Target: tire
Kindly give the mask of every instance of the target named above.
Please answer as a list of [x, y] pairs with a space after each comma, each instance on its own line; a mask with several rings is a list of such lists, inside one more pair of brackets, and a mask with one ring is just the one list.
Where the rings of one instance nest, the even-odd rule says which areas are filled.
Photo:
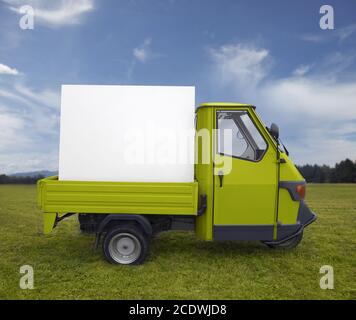
[[303, 232], [301, 232], [301, 233], [294, 237], [282, 243], [278, 244], [265, 243], [267, 246], [271, 248], [290, 249], [296, 248], [302, 240], [303, 236]]
[[121, 226], [117, 226], [113, 228], [108, 231], [105, 238], [103, 242], [103, 252], [106, 259], [111, 263], [116, 264], [133, 265], [137, 265], [143, 263], [146, 258], [148, 254], [149, 246], [149, 241], [147, 235], [138, 227], [131, 225], [125, 225]]

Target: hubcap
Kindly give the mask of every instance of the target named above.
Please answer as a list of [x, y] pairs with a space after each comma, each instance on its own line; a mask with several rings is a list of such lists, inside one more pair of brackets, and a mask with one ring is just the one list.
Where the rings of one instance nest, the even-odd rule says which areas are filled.
[[128, 264], [132, 263], [140, 257], [141, 251], [141, 245], [138, 239], [134, 235], [127, 233], [119, 233], [113, 237], [110, 241], [109, 246], [109, 252], [111, 257], [117, 262], [121, 264]]

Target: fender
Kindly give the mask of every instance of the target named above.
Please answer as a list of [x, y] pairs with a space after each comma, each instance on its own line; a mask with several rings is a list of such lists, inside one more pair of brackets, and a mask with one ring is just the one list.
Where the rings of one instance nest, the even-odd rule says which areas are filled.
[[134, 221], [138, 223], [143, 229], [145, 233], [149, 236], [153, 235], [152, 234], [152, 227], [148, 219], [145, 217], [141, 215], [119, 214], [111, 214], [107, 216], [103, 219], [103, 220], [98, 227], [96, 235], [95, 248], [97, 248], [99, 244], [101, 236], [105, 228], [110, 222], [115, 221]]
[[303, 200], [301, 200], [299, 209], [298, 213], [297, 224], [293, 225], [289, 225], [283, 226], [279, 224], [278, 229], [285, 229], [284, 231], [280, 230], [277, 231], [277, 235], [279, 234], [283, 235], [275, 241], [264, 241], [265, 244], [277, 245], [285, 242], [293, 238], [301, 233], [306, 227], [312, 223], [317, 219], [317, 215], [312, 211], [309, 208]]

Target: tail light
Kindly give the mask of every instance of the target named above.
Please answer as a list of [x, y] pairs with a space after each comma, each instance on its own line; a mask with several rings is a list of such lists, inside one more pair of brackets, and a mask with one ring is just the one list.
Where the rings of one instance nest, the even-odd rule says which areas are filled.
[[306, 190], [306, 185], [304, 184], [300, 185], [299, 184], [296, 188], [296, 191], [302, 200], [303, 199], [305, 198]]

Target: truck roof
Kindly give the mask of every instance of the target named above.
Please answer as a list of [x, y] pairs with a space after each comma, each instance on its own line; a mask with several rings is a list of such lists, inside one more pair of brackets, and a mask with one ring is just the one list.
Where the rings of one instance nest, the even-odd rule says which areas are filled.
[[241, 103], [235, 102], [209, 102], [207, 103], [203, 103], [198, 106], [197, 109], [207, 107], [243, 107], [256, 108], [255, 106], [248, 104]]

